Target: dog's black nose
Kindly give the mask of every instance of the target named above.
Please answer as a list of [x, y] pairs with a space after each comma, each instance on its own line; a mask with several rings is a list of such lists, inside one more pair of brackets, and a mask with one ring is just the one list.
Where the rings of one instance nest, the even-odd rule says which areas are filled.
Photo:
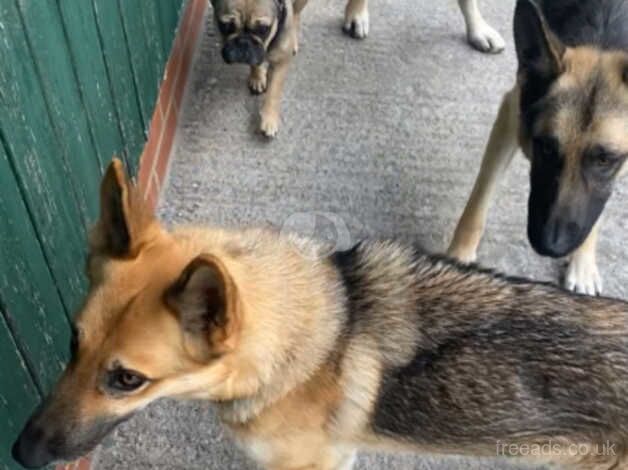
[[49, 451], [45, 437], [44, 431], [40, 428], [29, 423], [22, 432], [14, 444], [11, 450], [11, 454], [14, 460], [24, 467], [29, 468], [37, 468], [45, 466], [54, 460], [54, 456]]
[[555, 220], [536, 227], [529, 227], [529, 238], [532, 246], [540, 255], [557, 258], [566, 256], [577, 248], [585, 237], [582, 233], [583, 231], [579, 224], [572, 221], [562, 220]]

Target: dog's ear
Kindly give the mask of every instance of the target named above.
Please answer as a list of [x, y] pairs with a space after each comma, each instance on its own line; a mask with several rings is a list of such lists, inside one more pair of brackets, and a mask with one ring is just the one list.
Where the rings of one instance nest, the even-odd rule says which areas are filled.
[[90, 236], [90, 243], [92, 252], [100, 252], [113, 257], [131, 257], [135, 255], [140, 244], [141, 232], [153, 218], [152, 212], [146, 208], [139, 192], [127, 178], [122, 162], [115, 157], [108, 167], [102, 181], [100, 191], [100, 217]]
[[185, 331], [198, 335], [203, 335], [210, 343], [214, 351], [224, 349], [229, 341], [233, 341], [237, 325], [237, 291], [234, 281], [224, 265], [217, 257], [205, 253], [193, 259], [185, 268], [177, 280], [166, 292], [166, 302], [177, 314]]
[[514, 35], [520, 70], [543, 79], [554, 79], [564, 71], [563, 58], [566, 48], [560, 40], [550, 29], [541, 10], [533, 0], [517, 0], [514, 23]]

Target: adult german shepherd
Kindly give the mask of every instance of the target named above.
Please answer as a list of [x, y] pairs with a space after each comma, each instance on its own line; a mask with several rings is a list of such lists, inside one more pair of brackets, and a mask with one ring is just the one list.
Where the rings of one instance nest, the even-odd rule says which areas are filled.
[[516, 87], [505, 96], [492, 131], [474, 188], [454, 235], [449, 254], [463, 261], [473, 261], [485, 226], [489, 204], [498, 182], [519, 146], [531, 163], [528, 215], [528, 237], [533, 248], [541, 255], [555, 257], [571, 256], [565, 279], [566, 288], [589, 294], [599, 294], [602, 286], [596, 263], [595, 249], [600, 216], [616, 181], [625, 171], [625, 162], [628, 156], [628, 0], [518, 0], [515, 14], [514, 29], [519, 68]]
[[[263, 230], [229, 230], [213, 228], [182, 228], [169, 232], [160, 226], [126, 178], [119, 160], [111, 163], [101, 187], [101, 216], [91, 236], [88, 271], [91, 287], [77, 319], [72, 359], [52, 394], [28, 422], [12, 449], [15, 460], [30, 468], [86, 453], [119, 423], [160, 396], [213, 401], [225, 423], [260, 463], [272, 470], [350, 470], [356, 449], [365, 447], [435, 453], [530, 456], [583, 469], [628, 468], [628, 304], [617, 300], [576, 295], [549, 285], [510, 278], [422, 253], [413, 247], [387, 241], [362, 242], [348, 251], [313, 257], [319, 246], [314, 242]], [[543, 453], [529, 453], [536, 445]]]

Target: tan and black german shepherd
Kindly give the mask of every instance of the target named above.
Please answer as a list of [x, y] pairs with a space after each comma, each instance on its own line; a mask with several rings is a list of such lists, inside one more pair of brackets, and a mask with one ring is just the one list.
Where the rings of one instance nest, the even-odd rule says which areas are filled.
[[365, 447], [435, 453], [526, 456], [533, 445], [547, 450], [537, 457], [584, 469], [628, 468], [628, 304], [621, 301], [573, 294], [549, 285], [510, 278], [422, 253], [416, 248], [388, 241], [363, 242], [348, 251], [312, 257], [319, 247], [315, 242], [264, 230], [230, 230], [206, 227], [165, 230], [144, 206], [133, 186], [128, 183], [119, 160], [111, 163], [101, 187], [101, 217], [91, 236], [88, 270], [91, 287], [77, 318], [72, 360], [51, 395], [29, 421], [13, 447], [14, 458], [24, 466], [37, 467], [87, 452], [120, 422], [161, 396], [213, 401], [224, 421], [264, 468], [276, 470], [350, 470], [356, 450]]
[[514, 29], [519, 68], [516, 87], [505, 96], [492, 131], [475, 185], [449, 248], [449, 254], [463, 261], [473, 261], [485, 226], [489, 204], [498, 183], [518, 147], [531, 162], [527, 236], [533, 248], [541, 255], [555, 257], [572, 256], [564, 279], [566, 287], [581, 293], [600, 294], [602, 285], [597, 266], [595, 251], [600, 216], [616, 181], [624, 172], [628, 151], [628, 0], [518, 0], [515, 14]]

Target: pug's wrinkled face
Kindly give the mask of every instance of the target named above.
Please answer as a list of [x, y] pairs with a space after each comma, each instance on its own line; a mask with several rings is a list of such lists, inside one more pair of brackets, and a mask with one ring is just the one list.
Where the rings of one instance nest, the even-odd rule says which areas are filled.
[[261, 65], [265, 60], [268, 47], [277, 33], [279, 24], [279, 18], [281, 14], [280, 2], [275, 0], [213, 0], [215, 21], [223, 39], [222, 57], [227, 64], [240, 63], [251, 65]]

